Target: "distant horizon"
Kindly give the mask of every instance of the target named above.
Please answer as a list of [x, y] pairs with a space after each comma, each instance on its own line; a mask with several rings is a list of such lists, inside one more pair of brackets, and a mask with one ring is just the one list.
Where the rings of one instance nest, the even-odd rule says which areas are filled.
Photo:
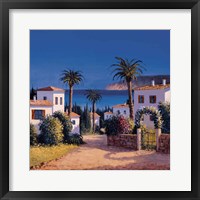
[[79, 85], [75, 85], [74, 89], [98, 89], [96, 88], [103, 89], [109, 84], [119, 82], [113, 79], [112, 69], [111, 65], [116, 63], [116, 56], [128, 59], [137, 59], [142, 60], [145, 65], [146, 71], [144, 71], [143, 75], [149, 75], [170, 74], [170, 30], [30, 30], [30, 87], [34, 87], [37, 88], [50, 85], [57, 87], [66, 87], [59, 79], [63, 70], [70, 69], [83, 72], [82, 73], [85, 78], [84, 82]]
[[[36, 88], [37, 87], [32, 86], [30, 87], [30, 91], [32, 88], [37, 90], [38, 89], [51, 86], [54, 87], [58, 87], [59, 88], [58, 86], [52, 85], [43, 85], [45, 86], [40, 86]], [[157, 75], [149, 75], [139, 76], [141, 77], [156, 76], [171, 76], [168, 74], [159, 74]], [[86, 90], [91, 88], [74, 88], [74, 90]], [[110, 89], [102, 88], [95, 88], [95, 90], [108, 90]], [[70, 89], [65, 87], [69, 87], [66, 83], [66, 86], [60, 87], [60, 88], [64, 89], [65, 88], [66, 90]], [[121, 82], [112, 82], [114, 83], [110, 83], [113, 84], [117, 84]], [[107, 87], [109, 85], [108, 83]], [[124, 90], [126, 90], [125, 88]]]

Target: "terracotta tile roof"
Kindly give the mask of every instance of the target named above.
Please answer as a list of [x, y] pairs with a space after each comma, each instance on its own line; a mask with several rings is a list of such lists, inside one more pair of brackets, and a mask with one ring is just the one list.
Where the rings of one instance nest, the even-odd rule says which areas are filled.
[[[95, 111], [95, 118], [97, 118], [101, 116], [99, 115], [98, 115]], [[91, 118], [93, 114], [91, 111], [90, 114]]]
[[119, 105], [114, 105], [113, 108], [128, 108], [130, 106], [127, 104], [117, 104]]
[[163, 89], [170, 88], [170, 84], [163, 85], [161, 84], [159, 85], [153, 85], [155, 86], [151, 85], [144, 86], [138, 87], [137, 87], [133, 90], [159, 90]]
[[33, 106], [53, 106], [52, 102], [51, 102], [47, 100], [30, 100], [30, 105]]
[[111, 112], [106, 112], [103, 114], [114, 114]]
[[36, 91], [59, 91], [63, 92], [66, 91], [60, 88], [57, 88], [52, 86], [48, 86], [48, 87], [41, 88]]
[[[78, 113], [72, 112], [70, 113], [70, 117], [80, 117], [80, 115], [76, 114]], [[68, 111], [67, 114], [68, 116]]]

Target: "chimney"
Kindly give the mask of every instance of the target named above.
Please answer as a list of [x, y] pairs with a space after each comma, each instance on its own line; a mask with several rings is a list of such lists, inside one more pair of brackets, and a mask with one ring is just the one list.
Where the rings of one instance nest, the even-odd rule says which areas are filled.
[[155, 86], [155, 80], [152, 80], [152, 86]]
[[166, 79], [163, 79], [162, 82], [163, 85], [166, 85]]
[[36, 95], [34, 95], [33, 98], [33, 100], [36, 100]]

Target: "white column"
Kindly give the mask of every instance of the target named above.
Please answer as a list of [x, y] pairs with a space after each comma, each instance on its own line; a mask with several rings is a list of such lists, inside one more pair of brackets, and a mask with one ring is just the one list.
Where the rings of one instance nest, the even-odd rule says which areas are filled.
[[161, 129], [159, 128], [157, 129], [155, 129], [156, 137], [156, 151], [160, 150], [159, 149], [159, 138], [161, 134]]
[[141, 129], [138, 128], [137, 131], [137, 150], [141, 150]]

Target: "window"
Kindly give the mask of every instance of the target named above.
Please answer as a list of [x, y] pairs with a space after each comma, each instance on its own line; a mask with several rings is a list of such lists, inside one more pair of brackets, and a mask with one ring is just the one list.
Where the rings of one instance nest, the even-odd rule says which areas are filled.
[[124, 110], [124, 114], [126, 115], [126, 110]]
[[63, 103], [63, 99], [64, 98], [60, 97], [60, 105], [64, 104]]
[[38, 119], [36, 120], [41, 119], [44, 117], [45, 117], [45, 110], [32, 110], [32, 119]]
[[55, 105], [58, 105], [58, 97], [55, 97]]
[[156, 103], [156, 96], [149, 96], [149, 99], [150, 103]]
[[138, 103], [144, 103], [144, 96], [142, 95], [138, 95]]
[[117, 114], [120, 115], [120, 110], [119, 111], [118, 109]]
[[74, 126], [76, 123], [76, 122], [77, 121], [73, 120], [71, 121]]
[[47, 97], [45, 96], [44, 95], [43, 100], [47, 100]]
[[154, 121], [153, 117], [154, 116], [150, 115], [150, 121]]

